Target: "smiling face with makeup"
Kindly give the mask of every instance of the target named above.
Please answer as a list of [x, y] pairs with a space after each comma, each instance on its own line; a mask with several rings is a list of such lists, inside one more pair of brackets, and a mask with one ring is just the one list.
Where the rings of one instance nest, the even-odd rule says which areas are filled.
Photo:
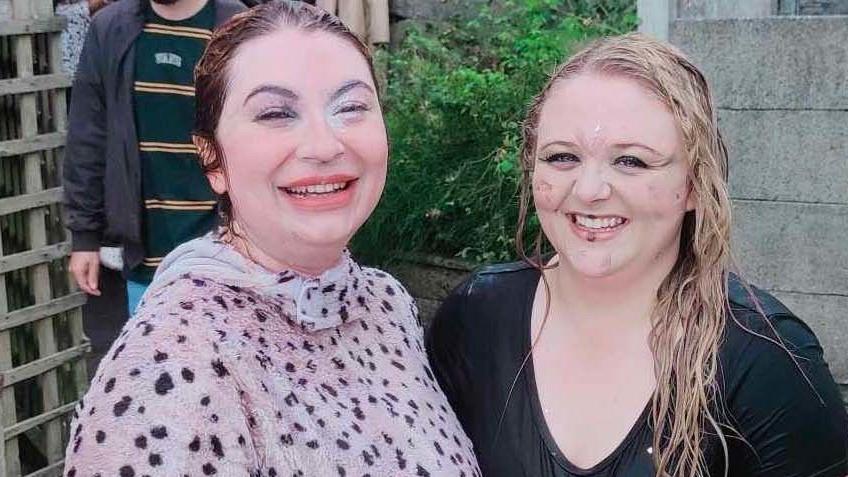
[[674, 117], [660, 101], [634, 80], [612, 75], [583, 73], [557, 82], [550, 91], [541, 110], [533, 176], [533, 198], [544, 233], [558, 253], [561, 265], [580, 276], [595, 278], [618, 276], [637, 278], [653, 270], [668, 272], [676, 261], [684, 214], [695, 207], [687, 176], [688, 168], [682, 138]]
[[270, 269], [293, 268], [312, 274], [332, 265], [357, 229], [362, 225], [377, 204], [385, 183], [388, 153], [386, 132], [376, 91], [367, 61], [349, 41], [327, 32], [282, 27], [277, 31], [248, 41], [241, 45], [229, 65], [229, 86], [215, 137], [224, 155], [224, 169], [208, 174], [213, 189], [220, 194], [227, 193], [232, 201], [237, 233], [246, 240], [250, 256]]

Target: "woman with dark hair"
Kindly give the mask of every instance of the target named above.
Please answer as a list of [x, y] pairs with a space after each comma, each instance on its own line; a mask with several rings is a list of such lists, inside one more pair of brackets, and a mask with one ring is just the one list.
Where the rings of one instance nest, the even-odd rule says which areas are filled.
[[[598, 40], [560, 66], [531, 105], [523, 130], [523, 197], [517, 239], [520, 245], [531, 197], [542, 228], [532, 255], [523, 262], [483, 268], [455, 291], [441, 307], [427, 337], [428, 352], [437, 377], [474, 445], [483, 475], [511, 477], [708, 476], [845, 477], [848, 428], [844, 406], [812, 330], [775, 299], [731, 275], [730, 224], [731, 207], [726, 184], [727, 158], [706, 81], [698, 69], [673, 47], [636, 34]], [[541, 241], [546, 240], [555, 253], [543, 259]]]
[[214, 33], [195, 71], [197, 104], [195, 142], [205, 172], [221, 203], [222, 226], [218, 231], [180, 246], [166, 257], [136, 313], [100, 365], [88, 393], [76, 410], [66, 457], [66, 476], [216, 475], [227, 476], [478, 476], [475, 454], [429, 369], [413, 300], [395, 279], [381, 271], [359, 266], [346, 251], [347, 243], [376, 206], [384, 185], [388, 155], [387, 138], [368, 49], [336, 18], [308, 4], [280, 1], [265, 4], [238, 15]]

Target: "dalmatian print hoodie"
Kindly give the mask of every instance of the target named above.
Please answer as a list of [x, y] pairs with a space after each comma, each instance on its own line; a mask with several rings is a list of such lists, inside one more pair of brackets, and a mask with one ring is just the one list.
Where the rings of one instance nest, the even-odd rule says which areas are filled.
[[422, 333], [413, 299], [393, 277], [376, 269], [360, 267], [346, 251], [338, 264], [315, 278], [289, 271], [274, 273], [262, 268], [210, 234], [182, 245], [166, 258], [138, 309], [102, 361], [89, 390], [75, 409], [65, 464], [65, 477], [206, 476], [466, 476], [480, 476], [472, 447], [432, 374], [423, 347]]

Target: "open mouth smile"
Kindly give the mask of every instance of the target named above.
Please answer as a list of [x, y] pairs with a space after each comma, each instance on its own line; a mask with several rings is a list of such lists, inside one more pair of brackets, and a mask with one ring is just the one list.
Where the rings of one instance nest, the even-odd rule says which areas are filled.
[[283, 190], [288, 193], [293, 195], [305, 197], [311, 195], [323, 195], [330, 194], [345, 190], [354, 182], [353, 181], [319, 184], [290, 187], [284, 187]]
[[592, 242], [599, 240], [607, 240], [612, 238], [629, 223], [628, 219], [620, 216], [599, 216], [590, 214], [568, 213], [567, 216], [576, 234], [585, 240]]
[[296, 207], [313, 210], [323, 210], [334, 209], [346, 206], [353, 200], [355, 188], [358, 183], [358, 177], [343, 175], [324, 177], [310, 177], [298, 180], [290, 184], [278, 188], [290, 202]]

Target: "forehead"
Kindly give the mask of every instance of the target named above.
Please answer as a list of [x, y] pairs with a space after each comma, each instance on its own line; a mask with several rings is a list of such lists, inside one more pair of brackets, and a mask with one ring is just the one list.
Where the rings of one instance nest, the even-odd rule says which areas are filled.
[[309, 32], [290, 27], [281, 27], [278, 31], [247, 41], [239, 47], [230, 64], [230, 93], [236, 95], [245, 93], [260, 84], [271, 83], [279, 83], [291, 88], [302, 90], [321, 90], [338, 87], [340, 82], [351, 79], [357, 79], [374, 86], [367, 61], [361, 52], [349, 41], [337, 35], [321, 31], [313, 31]]
[[556, 83], [552, 88], [542, 107], [538, 128], [540, 140], [544, 138], [566, 140], [578, 140], [585, 136], [601, 136], [610, 140], [633, 141], [647, 141], [674, 149], [681, 136], [675, 118], [661, 101], [636, 80], [617, 76], [586, 73]]

